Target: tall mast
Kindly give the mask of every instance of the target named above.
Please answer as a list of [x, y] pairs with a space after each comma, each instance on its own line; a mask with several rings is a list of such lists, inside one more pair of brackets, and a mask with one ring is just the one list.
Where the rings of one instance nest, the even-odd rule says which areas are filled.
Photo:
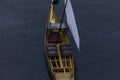
[[58, 42], [59, 35], [61, 30], [62, 24], [64, 17], [67, 4], [68, 0], [66, 0], [66, 1], [63, 12], [60, 22], [59, 30], [57, 36], [57, 40]]

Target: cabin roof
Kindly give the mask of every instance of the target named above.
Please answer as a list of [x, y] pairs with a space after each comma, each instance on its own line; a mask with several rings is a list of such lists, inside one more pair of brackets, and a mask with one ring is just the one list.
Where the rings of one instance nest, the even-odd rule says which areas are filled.
[[[47, 30], [48, 29], [59, 29], [60, 25], [60, 23], [52, 23], [48, 24]], [[68, 27], [64, 24], [66, 23], [62, 23], [61, 29], [67, 29]]]

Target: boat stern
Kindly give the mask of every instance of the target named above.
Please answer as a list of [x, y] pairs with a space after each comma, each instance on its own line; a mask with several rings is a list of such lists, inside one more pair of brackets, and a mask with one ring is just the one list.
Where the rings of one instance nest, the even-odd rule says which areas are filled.
[[73, 72], [69, 72], [67, 73], [56, 73], [55, 76], [55, 80], [74, 80], [74, 76]]

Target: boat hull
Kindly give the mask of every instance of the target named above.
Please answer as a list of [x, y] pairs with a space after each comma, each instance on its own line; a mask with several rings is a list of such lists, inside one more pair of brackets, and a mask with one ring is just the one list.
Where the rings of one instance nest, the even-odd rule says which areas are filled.
[[60, 23], [60, 22], [57, 17], [54, 11], [53, 3], [52, 5], [51, 3], [50, 10], [47, 24], [46, 25], [45, 37], [44, 44], [45, 55], [49, 71], [51, 76], [53, 80], [74, 80], [74, 62], [72, 49], [68, 38], [67, 35], [68, 28], [64, 23]]

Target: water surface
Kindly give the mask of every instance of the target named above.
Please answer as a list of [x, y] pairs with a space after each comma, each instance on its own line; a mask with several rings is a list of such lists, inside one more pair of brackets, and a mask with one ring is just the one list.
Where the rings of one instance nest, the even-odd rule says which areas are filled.
[[[0, 35], [1, 33], [0, 40], [0, 80], [50, 80], [50, 79], [45, 62], [43, 51], [44, 47], [43, 41], [44, 43], [45, 24], [47, 19], [49, 7], [50, 0], [1, 0], [0, 3]], [[76, 79], [74, 80], [120, 80], [120, 47], [120, 27], [119, 29], [120, 23], [120, 5], [120, 1], [118, 0], [79, 0], [81, 1], [77, 0], [78, 1], [71, 0], [74, 9], [79, 32], [81, 39], [81, 45], [80, 54], [76, 54], [78, 53], [74, 43], [72, 41], [72, 45], [75, 55], [74, 55], [77, 67], [76, 68]]]

